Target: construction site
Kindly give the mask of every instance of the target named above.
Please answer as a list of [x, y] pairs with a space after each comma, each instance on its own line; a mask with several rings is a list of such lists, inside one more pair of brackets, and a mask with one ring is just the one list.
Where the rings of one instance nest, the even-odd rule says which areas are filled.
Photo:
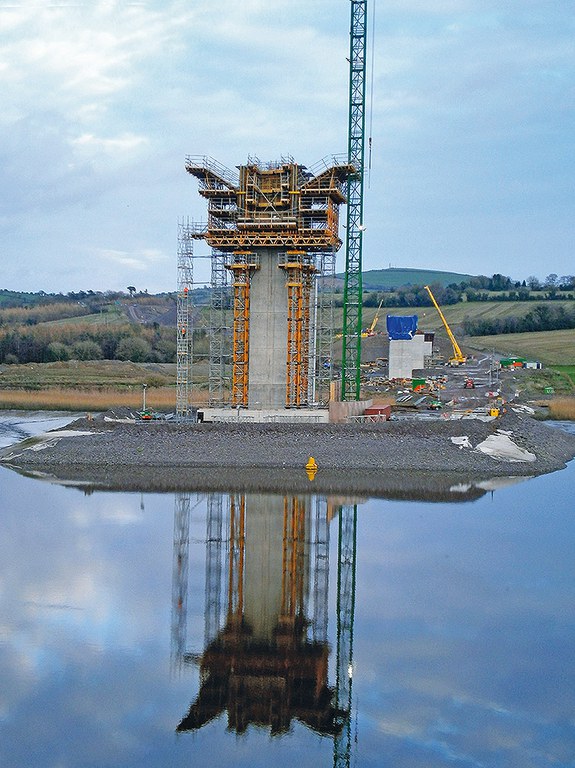
[[[366, 137], [366, 54], [367, 2], [352, 0], [350, 29], [348, 150], [345, 156], [331, 156], [309, 167], [289, 155], [265, 163], [252, 156], [233, 170], [206, 156], [187, 156], [184, 170], [197, 181], [198, 194], [205, 200], [207, 215], [204, 221], [180, 220], [178, 238], [177, 335], [177, 384], [176, 415], [177, 421], [236, 422], [347, 422], [360, 419], [384, 420], [390, 417], [390, 406], [407, 404], [404, 389], [416, 380], [429, 397], [417, 402], [430, 411], [442, 409], [450, 399], [458, 406], [459, 397], [438, 398], [448, 379], [445, 370], [432, 370], [438, 364], [433, 334], [418, 328], [418, 318], [387, 316], [388, 354], [362, 352], [362, 340], [370, 341], [382, 332], [376, 329], [382, 302], [369, 328], [363, 328], [362, 253], [364, 229], [364, 181]], [[199, 258], [209, 262], [209, 309], [207, 313], [192, 304]], [[335, 328], [333, 280], [340, 248], [345, 256], [342, 326]], [[429, 286], [425, 286], [454, 351], [445, 362], [451, 372], [467, 362]], [[499, 404], [471, 401], [463, 410], [493, 417]], [[486, 381], [493, 376], [484, 363], [478, 374], [491, 401], [500, 395]], [[209, 246], [209, 255], [196, 253], [198, 243]], [[206, 405], [194, 408], [194, 395]], [[196, 344], [201, 331], [204, 344]], [[463, 385], [456, 376], [456, 389]]]
[[[352, 0], [350, 21], [348, 147], [346, 157], [334, 157], [309, 167], [289, 156], [265, 163], [253, 157], [233, 171], [206, 156], [191, 156], [186, 159], [185, 170], [198, 180], [199, 193], [207, 202], [206, 222], [179, 222], [177, 341], [177, 418], [184, 421], [196, 418], [191, 404], [198, 358], [193, 345], [195, 312], [190, 299], [194, 285], [194, 242], [203, 240], [210, 248], [210, 312], [207, 359], [208, 405], [199, 418], [224, 421], [233, 417], [261, 421], [312, 419], [316, 421], [330, 421], [329, 404], [338, 404], [345, 414], [359, 413], [362, 315], [362, 258], [366, 91], [367, 2]], [[334, 332], [333, 299], [329, 292], [319, 290], [319, 278], [333, 277], [337, 252], [342, 246], [339, 211], [342, 204], [346, 207], [343, 354], [342, 372], [337, 382], [332, 365]]]

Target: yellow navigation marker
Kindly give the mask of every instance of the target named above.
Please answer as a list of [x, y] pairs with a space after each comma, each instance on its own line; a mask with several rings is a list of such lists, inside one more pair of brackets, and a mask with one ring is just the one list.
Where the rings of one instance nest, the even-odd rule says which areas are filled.
[[307, 463], [305, 467], [308, 478], [311, 482], [314, 479], [318, 469], [318, 466], [314, 458], [310, 456]]

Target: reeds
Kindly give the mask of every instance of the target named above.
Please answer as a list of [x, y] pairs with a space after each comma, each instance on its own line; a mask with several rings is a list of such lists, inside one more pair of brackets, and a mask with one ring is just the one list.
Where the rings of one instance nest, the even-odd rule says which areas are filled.
[[[35, 410], [90, 411], [103, 411], [124, 406], [137, 410], [141, 409], [143, 405], [142, 389], [87, 388], [83, 389], [75, 389], [60, 387], [55, 387], [38, 390], [10, 389], [0, 390], [0, 409]], [[171, 411], [175, 409], [176, 401], [176, 391], [174, 387], [147, 388], [146, 395], [146, 408], [162, 411]]]
[[550, 418], [560, 420], [575, 420], [575, 397], [569, 397], [555, 397], [549, 401], [549, 414]]

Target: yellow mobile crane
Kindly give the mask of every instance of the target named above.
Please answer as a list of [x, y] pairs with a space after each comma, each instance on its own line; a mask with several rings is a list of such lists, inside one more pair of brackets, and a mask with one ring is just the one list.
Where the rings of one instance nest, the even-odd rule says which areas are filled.
[[449, 360], [449, 365], [454, 366], [458, 366], [464, 364], [467, 359], [463, 354], [441, 310], [429, 286], [425, 285], [424, 288], [428, 293], [433, 304], [438, 312], [453, 347], [453, 355]]
[[372, 322], [369, 328], [361, 334], [362, 338], [369, 337], [376, 335], [375, 329], [378, 322], [381, 309], [384, 299], [382, 298], [379, 305]]

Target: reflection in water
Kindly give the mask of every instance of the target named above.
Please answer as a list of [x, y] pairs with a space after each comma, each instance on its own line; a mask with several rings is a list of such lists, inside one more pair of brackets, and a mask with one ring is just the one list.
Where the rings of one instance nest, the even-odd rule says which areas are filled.
[[[193, 506], [202, 500], [186, 493], [178, 493], [175, 502], [172, 649], [175, 664], [198, 663], [200, 670], [200, 691], [176, 731], [194, 731], [227, 711], [228, 729], [242, 734], [250, 724], [269, 727], [272, 735], [286, 734], [295, 718], [321, 735], [334, 736], [335, 765], [349, 765], [357, 509], [353, 506], [335, 507], [324, 498], [259, 494], [209, 494], [207, 507], [204, 651], [199, 656], [188, 651], [186, 643], [190, 515]], [[336, 683], [330, 687], [328, 680], [329, 645], [328, 640], [329, 529], [334, 516], [338, 521]]]

